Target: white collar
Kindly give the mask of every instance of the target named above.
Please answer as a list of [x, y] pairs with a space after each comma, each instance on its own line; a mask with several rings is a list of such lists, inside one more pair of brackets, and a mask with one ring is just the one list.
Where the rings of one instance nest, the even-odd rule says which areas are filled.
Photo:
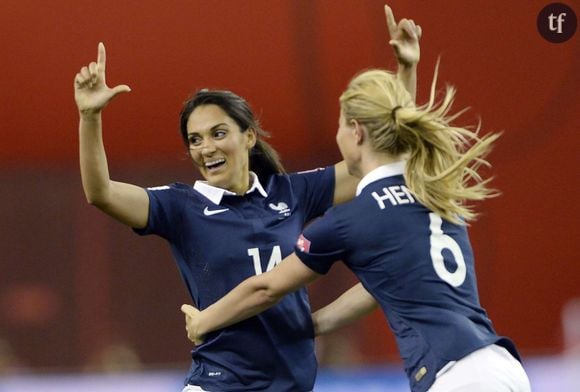
[[396, 162], [380, 166], [374, 169], [365, 175], [358, 184], [356, 192], [356, 197], [362, 192], [363, 188], [371, 183], [384, 178], [392, 176], [404, 174], [405, 167], [406, 165], [406, 161], [398, 161]]
[[[219, 205], [224, 195], [236, 195], [236, 193], [230, 191], [225, 189], [209, 185], [207, 181], [196, 181], [194, 184], [193, 189], [197, 191], [214, 203], [214, 204]], [[256, 190], [264, 197], [268, 196], [255, 173], [250, 171], [250, 177], [252, 185], [246, 193], [246, 195]]]

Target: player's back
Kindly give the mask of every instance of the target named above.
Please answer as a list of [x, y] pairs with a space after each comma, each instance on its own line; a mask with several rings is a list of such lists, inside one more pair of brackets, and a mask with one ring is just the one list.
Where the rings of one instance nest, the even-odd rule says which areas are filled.
[[[343, 234], [347, 251], [344, 261], [381, 305], [397, 338], [398, 346], [411, 380], [422, 383], [434, 378], [437, 371], [450, 361], [456, 360], [481, 347], [504, 340], [496, 335], [484, 310], [479, 304], [472, 250], [469, 241], [466, 227], [448, 222], [422, 205], [406, 186], [402, 175], [394, 175], [367, 184], [355, 200], [333, 211], [338, 228]], [[505, 345], [512, 349], [514, 345], [505, 340]]]

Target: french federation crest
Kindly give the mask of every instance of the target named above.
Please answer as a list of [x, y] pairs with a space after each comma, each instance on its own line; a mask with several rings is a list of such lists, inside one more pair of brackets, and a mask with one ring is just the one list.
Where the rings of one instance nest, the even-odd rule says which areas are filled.
[[278, 204], [270, 203], [269, 206], [272, 210], [277, 211], [280, 215], [289, 216], [290, 214], [290, 210], [288, 206], [285, 202], [278, 202]]

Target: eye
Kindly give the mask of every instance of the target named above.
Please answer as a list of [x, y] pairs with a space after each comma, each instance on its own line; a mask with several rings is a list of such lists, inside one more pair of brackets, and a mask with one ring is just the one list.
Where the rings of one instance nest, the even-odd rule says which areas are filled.
[[216, 139], [220, 139], [224, 138], [227, 134], [227, 130], [223, 129], [219, 129], [214, 132], [214, 136]]
[[188, 142], [190, 147], [193, 147], [198, 146], [201, 144], [202, 140], [202, 138], [198, 135], [188, 135]]

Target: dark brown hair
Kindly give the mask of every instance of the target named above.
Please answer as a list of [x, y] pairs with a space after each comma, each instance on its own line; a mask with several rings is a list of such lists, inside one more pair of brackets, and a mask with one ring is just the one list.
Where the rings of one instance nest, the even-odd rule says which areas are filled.
[[180, 132], [184, 145], [189, 148], [187, 129], [187, 123], [190, 115], [198, 106], [207, 105], [216, 105], [226, 112], [229, 117], [233, 119], [240, 128], [241, 132], [245, 132], [250, 128], [255, 130], [257, 137], [255, 146], [250, 150], [249, 161], [249, 167], [251, 171], [255, 172], [261, 181], [266, 181], [268, 177], [274, 174], [280, 174], [286, 172], [275, 149], [262, 139], [269, 136], [269, 133], [262, 129], [251, 108], [245, 99], [230, 91], [222, 90], [213, 90], [203, 89], [198, 91], [189, 99], [184, 104], [180, 114]]

